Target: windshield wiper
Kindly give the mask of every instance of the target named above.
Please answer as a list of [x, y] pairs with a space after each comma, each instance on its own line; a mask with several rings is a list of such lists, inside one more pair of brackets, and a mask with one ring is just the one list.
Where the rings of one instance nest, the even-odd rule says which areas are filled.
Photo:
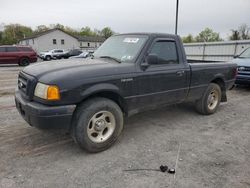
[[113, 60], [119, 63], [120, 63], [122, 62], [118, 59], [114, 57], [108, 56], [101, 56], [98, 58], [108, 58]]

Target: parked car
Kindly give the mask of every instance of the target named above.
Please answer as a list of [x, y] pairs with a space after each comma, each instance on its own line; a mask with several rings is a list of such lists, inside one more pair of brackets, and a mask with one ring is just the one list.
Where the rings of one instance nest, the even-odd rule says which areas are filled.
[[71, 56], [71, 58], [85, 58], [90, 57], [90, 53], [86, 51], [84, 52], [83, 52], [80, 54], [76, 56]]
[[37, 55], [35, 51], [30, 47], [26, 46], [14, 46], [6, 45], [4, 46], [0, 46], [0, 64], [17, 64], [21, 66], [25, 66], [35, 62], [37, 61]]
[[237, 72], [237, 66], [233, 63], [206, 63], [201, 61], [197, 63], [188, 63], [180, 37], [168, 34], [156, 34], [134, 33], [132, 34], [124, 34], [112, 36], [108, 39], [97, 49], [92, 58], [88, 58], [83, 61], [75, 58], [65, 61], [49, 63], [39, 64], [27, 67], [19, 73], [18, 85], [18, 89], [15, 94], [16, 107], [24, 119], [31, 125], [35, 127], [46, 128], [65, 128], [70, 131], [73, 138], [80, 146], [90, 152], [99, 152], [108, 148], [115, 142], [122, 131], [123, 127], [124, 117], [146, 110], [155, 108], [164, 105], [180, 103], [188, 101], [193, 101], [198, 112], [205, 115], [209, 115], [215, 113], [219, 106], [220, 102], [226, 102], [227, 98], [226, 91], [233, 86]]
[[60, 49], [54, 49], [49, 51], [43, 52], [42, 51], [39, 55], [40, 58], [44, 60], [49, 61], [52, 59], [56, 59], [62, 55], [67, 53], [67, 51]]
[[79, 49], [73, 49], [63, 54], [57, 56], [58, 59], [64, 58], [65, 59], [70, 58], [68, 57], [76, 56], [80, 55], [83, 51]]
[[235, 56], [235, 58], [232, 62], [237, 64], [238, 68], [238, 74], [236, 78], [236, 84], [250, 85], [250, 48], [248, 48], [242, 52], [239, 56]]

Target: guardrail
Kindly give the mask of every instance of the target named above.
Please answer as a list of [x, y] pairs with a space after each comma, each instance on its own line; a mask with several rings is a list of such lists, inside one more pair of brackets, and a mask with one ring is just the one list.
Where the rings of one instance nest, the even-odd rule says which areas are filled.
[[249, 47], [250, 47], [250, 40], [239, 40], [237, 41], [210, 42], [198, 43], [185, 43], [184, 46], [186, 53], [188, 59], [200, 60], [213, 61], [228, 61], [232, 60], [235, 55], [239, 55], [242, 51]]

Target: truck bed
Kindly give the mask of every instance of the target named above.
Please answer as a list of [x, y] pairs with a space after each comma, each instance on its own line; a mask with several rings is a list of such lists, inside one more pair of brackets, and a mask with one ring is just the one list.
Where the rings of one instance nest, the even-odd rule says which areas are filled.
[[[188, 97], [189, 100], [193, 100], [202, 95], [211, 81], [216, 78], [223, 78], [225, 83], [224, 87], [222, 90], [224, 91], [232, 87], [233, 82], [234, 84], [235, 78], [235, 73], [236, 75], [235, 68], [235, 64], [233, 63], [216, 61], [218, 62], [212, 61], [196, 61], [191, 60], [191, 61], [188, 60], [191, 72], [190, 87], [190, 89]], [[224, 97], [223, 95], [222, 98]]]

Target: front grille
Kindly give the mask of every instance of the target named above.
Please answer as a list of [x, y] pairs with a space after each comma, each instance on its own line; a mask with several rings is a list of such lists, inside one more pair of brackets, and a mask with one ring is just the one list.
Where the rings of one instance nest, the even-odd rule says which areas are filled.
[[36, 80], [35, 77], [29, 75], [23, 72], [20, 72], [18, 78], [18, 88], [21, 92], [23, 97], [29, 100], [31, 100], [33, 97], [34, 88], [36, 84]]
[[23, 91], [22, 92], [26, 94], [27, 92], [27, 88], [28, 80], [21, 72], [19, 75], [18, 82], [18, 86], [19, 90]]
[[243, 72], [250, 72], [250, 67], [239, 66], [238, 69], [238, 71]]

